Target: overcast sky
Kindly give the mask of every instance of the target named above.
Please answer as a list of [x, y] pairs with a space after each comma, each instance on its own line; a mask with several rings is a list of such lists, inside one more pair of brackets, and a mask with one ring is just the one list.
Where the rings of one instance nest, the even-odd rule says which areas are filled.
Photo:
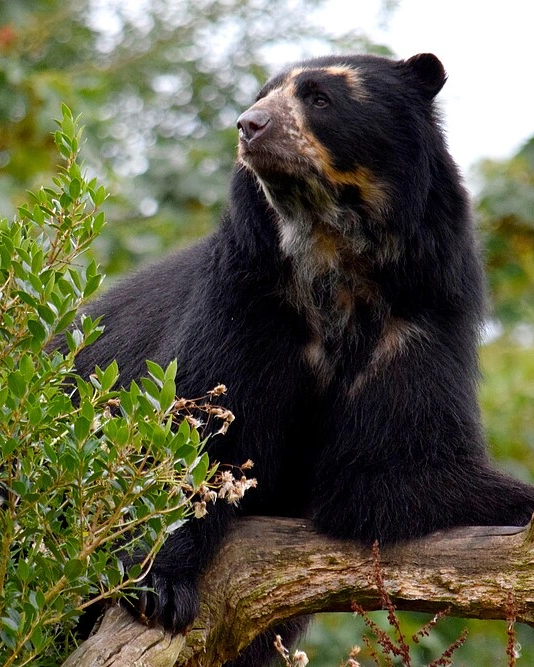
[[392, 48], [398, 57], [405, 58], [420, 52], [433, 52], [441, 59], [450, 77], [439, 98], [442, 102], [451, 152], [465, 173], [475, 161], [483, 157], [504, 158], [513, 155], [524, 142], [534, 134], [534, 0], [402, 0], [390, 18], [385, 30], [379, 27], [381, 0], [328, 0], [324, 14], [325, 22], [332, 26], [360, 28], [363, 33]]

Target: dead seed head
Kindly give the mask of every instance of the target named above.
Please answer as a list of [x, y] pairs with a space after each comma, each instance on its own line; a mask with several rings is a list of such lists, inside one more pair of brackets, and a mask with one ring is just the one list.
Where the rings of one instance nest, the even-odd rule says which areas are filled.
[[226, 393], [227, 391], [227, 387], [223, 384], [219, 384], [211, 390], [207, 392], [210, 395], [215, 397]]
[[199, 519], [204, 517], [207, 513], [206, 501], [201, 501], [193, 503], [194, 514], [195, 518]]

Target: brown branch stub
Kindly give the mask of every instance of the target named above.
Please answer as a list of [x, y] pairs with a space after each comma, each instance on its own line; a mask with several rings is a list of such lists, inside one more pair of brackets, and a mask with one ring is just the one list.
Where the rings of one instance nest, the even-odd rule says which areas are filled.
[[[215, 667], [232, 658], [257, 634], [274, 623], [294, 616], [325, 611], [350, 611], [353, 600], [366, 610], [381, 609], [380, 594], [377, 590], [375, 567], [371, 550], [350, 542], [330, 539], [316, 533], [308, 522], [302, 520], [252, 517], [241, 520], [235, 527], [201, 582], [202, 608], [194, 627], [185, 639], [179, 637], [172, 640], [160, 630], [142, 627], [119, 609], [111, 609], [89, 647], [86, 642], [66, 665], [120, 667], [130, 665], [152, 667]], [[380, 552], [383, 579], [396, 609], [435, 612], [449, 606], [453, 615], [490, 619], [506, 619], [510, 596], [513, 591], [515, 618], [521, 622], [534, 623], [534, 544], [525, 538], [529, 528], [498, 527], [472, 527], [443, 532]], [[107, 625], [109, 614], [115, 621], [121, 613], [120, 629]], [[127, 648], [138, 661], [121, 662]], [[82, 662], [77, 655], [83, 650], [90, 661]]]
[[181, 635], [172, 637], [160, 628], [149, 628], [135, 621], [131, 615], [119, 606], [114, 606], [107, 611], [97, 632], [81, 645], [62, 666], [67, 667], [173, 667], [185, 644], [185, 638]]

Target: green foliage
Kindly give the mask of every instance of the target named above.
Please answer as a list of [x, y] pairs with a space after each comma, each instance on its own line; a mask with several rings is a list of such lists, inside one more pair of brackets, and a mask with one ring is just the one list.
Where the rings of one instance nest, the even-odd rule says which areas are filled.
[[[54, 350], [54, 338], [73, 323], [78, 306], [100, 286], [101, 278], [94, 262], [83, 263], [82, 256], [101, 229], [105, 219], [99, 208], [106, 198], [106, 190], [87, 178], [76, 160], [82, 132], [65, 105], [54, 141], [66, 162], [50, 188], [41, 188], [19, 211], [13, 223], [3, 219], [0, 224], [0, 454], [0, 665], [57, 665], [73, 643], [69, 632], [88, 600], [124, 594], [125, 586], [141, 579], [168, 533], [176, 529], [193, 513], [193, 497], [216, 471], [210, 465], [198, 432], [181, 419], [175, 400], [176, 361], [164, 369], [149, 363], [149, 377], [127, 389], [114, 389], [120, 372], [115, 362], [84, 380], [73, 372], [76, 354], [100, 335], [98, 321], [84, 316], [67, 333], [68, 353]], [[117, 552], [129, 552], [141, 545], [147, 558], [126, 575]]]
[[513, 335], [504, 335], [499, 339], [481, 348], [481, 360], [483, 380], [480, 394], [484, 426], [492, 452], [511, 473], [534, 484], [534, 466], [532, 465], [534, 448], [534, 347], [519, 344], [513, 340]]
[[534, 137], [512, 159], [504, 162], [486, 161], [480, 165], [480, 175], [483, 179], [483, 186], [478, 205], [485, 249], [485, 257], [488, 269], [495, 314], [505, 325], [512, 325], [518, 322], [534, 322], [534, 223]]
[[[445, 618], [418, 645], [411, 645], [413, 664], [419, 666], [427, 665], [446, 650], [466, 628], [468, 633], [466, 642], [454, 652], [454, 665], [496, 665], [503, 667], [509, 663], [506, 652], [508, 623], [504, 621], [484, 621], [456, 618]], [[310, 667], [330, 667], [342, 665], [349, 667], [350, 663], [346, 663], [348, 648], [355, 645], [361, 646], [361, 651], [356, 658], [362, 667], [375, 667], [376, 663], [373, 659], [371, 649], [363, 643], [362, 638], [368, 631], [363, 616], [348, 614], [321, 614], [313, 624], [306, 638], [298, 645], [308, 654]], [[521, 624], [516, 624], [516, 646], [518, 654], [517, 666], [533, 664], [534, 658], [534, 650], [531, 627]], [[411, 637], [427, 622], [432, 619], [432, 615], [412, 612], [397, 612], [403, 631], [407, 637]], [[386, 611], [377, 611], [367, 615], [386, 632], [390, 632]], [[392, 664], [403, 664], [399, 661]]]

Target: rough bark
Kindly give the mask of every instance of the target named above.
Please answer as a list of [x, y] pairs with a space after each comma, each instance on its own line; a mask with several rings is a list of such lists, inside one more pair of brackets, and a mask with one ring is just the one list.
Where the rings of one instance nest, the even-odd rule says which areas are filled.
[[[170, 637], [159, 629], [143, 627], [118, 607], [109, 610], [99, 630], [71, 656], [64, 666], [149, 667], [217, 667], [232, 658], [260, 632], [276, 622], [298, 615], [329, 611], [349, 611], [353, 600], [367, 610], [380, 609], [380, 598], [376, 586], [375, 567], [371, 550], [350, 542], [328, 539], [316, 533], [308, 522], [294, 519], [248, 518], [238, 522], [201, 582], [202, 607], [200, 616], [187, 636]], [[436, 533], [426, 538], [381, 551], [380, 556], [385, 585], [397, 609], [432, 612], [450, 606], [452, 615], [488, 619], [506, 619], [507, 600], [512, 593], [518, 621], [534, 624], [534, 528], [501, 527], [471, 527]]]

